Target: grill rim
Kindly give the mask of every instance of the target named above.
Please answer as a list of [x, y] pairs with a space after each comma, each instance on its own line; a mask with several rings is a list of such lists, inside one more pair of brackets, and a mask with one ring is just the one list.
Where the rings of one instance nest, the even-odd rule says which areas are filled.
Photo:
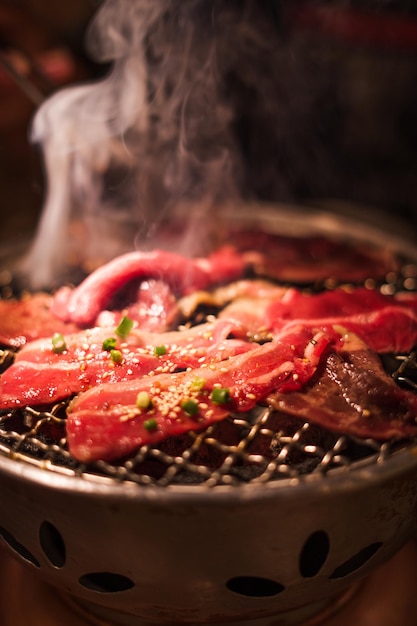
[[200, 485], [173, 484], [165, 485], [139, 485], [129, 481], [117, 482], [110, 477], [93, 475], [84, 473], [80, 475], [66, 475], [62, 472], [48, 471], [41, 467], [0, 454], [0, 474], [14, 478], [21, 479], [27, 484], [31, 483], [51, 489], [66, 492], [76, 492], [81, 495], [120, 499], [132, 497], [136, 500], [151, 501], [158, 501], [162, 494], [169, 494], [162, 496], [164, 501], [189, 500], [198, 503], [199, 499], [216, 501], [225, 498], [232, 502], [240, 502], [250, 496], [251, 500], [284, 493], [287, 500], [289, 494], [294, 494], [298, 500], [306, 489], [308, 493], [315, 491], [322, 494], [331, 493], [353, 493], [361, 489], [370, 489], [392, 479], [396, 479], [403, 474], [417, 472], [417, 441], [414, 442], [393, 452], [381, 462], [371, 461], [369, 457], [355, 462], [347, 467], [337, 467], [326, 473], [314, 473], [264, 482], [252, 482], [227, 485], [222, 484], [211, 487], [204, 484]]

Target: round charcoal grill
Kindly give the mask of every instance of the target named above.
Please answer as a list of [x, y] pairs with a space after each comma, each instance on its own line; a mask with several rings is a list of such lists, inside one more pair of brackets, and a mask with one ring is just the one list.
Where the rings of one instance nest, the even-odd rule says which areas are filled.
[[[241, 482], [263, 482], [285, 478], [295, 478], [308, 473], [324, 473], [339, 466], [345, 468], [357, 463], [379, 463], [402, 445], [397, 442], [380, 443], [372, 439], [365, 440], [345, 435], [339, 436], [306, 422], [295, 420], [281, 420], [271, 407], [259, 406], [249, 413], [230, 416], [225, 423], [154, 446], [143, 445], [135, 455], [117, 464], [99, 462], [87, 467], [73, 459], [67, 450], [65, 436], [65, 403], [59, 403], [43, 411], [31, 407], [0, 413], [0, 450], [14, 458], [58, 472], [71, 472], [77, 476], [96, 475], [143, 485], [200, 484], [210, 486], [235, 484]], [[411, 353], [384, 357], [385, 368], [398, 384], [417, 392], [417, 353], [413, 349]], [[416, 286], [417, 266], [408, 262], [396, 273], [392, 272], [374, 288], [390, 294], [400, 291], [414, 291]], [[0, 364], [4, 369], [13, 359], [13, 353], [4, 349], [0, 355]], [[308, 290], [321, 291], [327, 288], [325, 283], [306, 286]], [[6, 295], [13, 293], [8, 275], [3, 290]], [[363, 283], [374, 284], [371, 278]]]
[[[231, 623], [287, 626], [301, 623], [332, 603], [337, 607], [365, 575], [390, 558], [414, 533], [417, 505], [417, 450], [415, 441], [381, 443], [333, 433], [307, 422], [287, 419], [268, 406], [259, 406], [249, 413], [235, 415], [207, 429], [152, 446], [143, 446], [123, 463], [96, 463], [86, 466], [75, 461], [66, 449], [64, 403], [40, 411], [32, 407], [0, 413], [0, 480], [5, 507], [0, 513], [0, 536], [14, 554], [47, 581], [75, 599], [79, 606], [115, 624], [186, 624]], [[365, 285], [388, 293], [417, 289], [417, 262], [407, 252], [400, 269], [377, 284], [369, 278]], [[417, 393], [417, 356], [415, 352], [384, 357], [385, 368], [398, 383]], [[338, 217], [331, 228], [378, 239], [382, 234]], [[315, 219], [309, 213], [309, 228], [323, 229], [322, 213]], [[332, 280], [306, 287], [317, 289], [334, 288]], [[5, 349], [1, 354], [2, 367], [7, 367], [10, 355]], [[2, 284], [5, 297], [11, 289], [8, 279]], [[277, 221], [276, 213], [266, 212], [265, 220]]]

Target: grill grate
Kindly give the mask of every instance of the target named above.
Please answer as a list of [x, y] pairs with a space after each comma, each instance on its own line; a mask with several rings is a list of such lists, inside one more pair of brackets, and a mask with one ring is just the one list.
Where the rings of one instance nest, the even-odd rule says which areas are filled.
[[[65, 434], [65, 403], [60, 403], [47, 410], [37, 410], [32, 407], [0, 412], [0, 453], [13, 458], [54, 472], [82, 477], [91, 480], [108, 480], [133, 483], [139, 485], [205, 485], [209, 487], [247, 483], [263, 483], [274, 480], [297, 478], [307, 474], [325, 475], [329, 471], [382, 462], [402, 446], [411, 442], [380, 442], [370, 439], [363, 440], [345, 435], [337, 435], [315, 425], [289, 418], [267, 406], [259, 406], [249, 413], [230, 416], [222, 422], [212, 425], [205, 430], [170, 439], [155, 446], [142, 446], [135, 455], [117, 464], [100, 462], [87, 466], [76, 461], [67, 450]], [[408, 354], [384, 356], [384, 366], [397, 383], [417, 393], [417, 349]], [[417, 265], [404, 264], [398, 273], [390, 273], [381, 284], [377, 285], [367, 280], [365, 285], [392, 294], [400, 290], [416, 291]], [[10, 352], [4, 349], [0, 354], [0, 368], [8, 367]], [[2, 297], [10, 297], [12, 291], [9, 281], [3, 284]], [[324, 283], [320, 288], [329, 288]]]
[[356, 462], [365, 460], [370, 463], [380, 462], [393, 451], [395, 445], [387, 443], [382, 444], [370, 439], [362, 440], [345, 435], [337, 436], [307, 422], [278, 424], [282, 417], [268, 407], [258, 407], [249, 414], [234, 416], [199, 433], [189, 433], [186, 437], [176, 438], [157, 446], [142, 446], [135, 455], [119, 464], [98, 462], [88, 467], [75, 461], [67, 451], [65, 441], [65, 418], [58, 416], [63, 406], [59, 405], [48, 412], [37, 411], [32, 408], [7, 412], [0, 416], [0, 451], [20, 461], [25, 461], [56, 472], [87, 477], [108, 477], [121, 482], [128, 481], [143, 485], [205, 484], [209, 486], [227, 485], [245, 482], [263, 482], [285, 478], [296, 478], [308, 473], [325, 473], [333, 468], [349, 467]]

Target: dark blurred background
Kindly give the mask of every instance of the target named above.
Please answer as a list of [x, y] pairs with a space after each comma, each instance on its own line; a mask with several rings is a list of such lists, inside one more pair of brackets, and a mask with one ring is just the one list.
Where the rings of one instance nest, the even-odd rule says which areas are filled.
[[[283, 47], [282, 59], [276, 70], [275, 93], [277, 104], [260, 102], [256, 94], [240, 85], [231, 85], [237, 113], [234, 130], [244, 158], [245, 193], [248, 197], [273, 202], [317, 203], [333, 200], [373, 207], [408, 220], [413, 228], [417, 222], [417, 4], [411, 0], [350, 0], [327, 2], [280, 2], [276, 0], [256, 0], [273, 26], [274, 47]], [[1, 0], [0, 5], [0, 46], [2, 54], [21, 73], [37, 85], [41, 94], [46, 95], [65, 85], [100, 76], [106, 70], [86, 55], [84, 41], [87, 24], [100, 5], [99, 0], [73, 0], [65, 4], [49, 0]], [[29, 143], [28, 130], [36, 105], [3, 67], [0, 71], [0, 142], [1, 242], [11, 234], [29, 235], [33, 232], [42, 207], [44, 186], [41, 158], [36, 148]], [[50, 80], [47, 86], [41, 84], [27, 58], [36, 61]], [[224, 0], [245, 7], [251, 0]]]
[[[45, 97], [60, 87], [93, 76], [97, 70], [85, 54], [84, 41], [86, 24], [98, 6], [95, 0], [72, 0], [68, 3], [59, 3], [49, 0], [0, 0], [0, 52], [6, 63], [11, 63], [17, 71], [35, 87], [35, 94], [27, 93], [24, 85], [18, 85], [5, 66], [0, 63], [0, 155], [1, 233], [0, 240], [6, 245], [10, 237], [21, 237], [30, 236], [36, 226], [43, 202], [44, 192], [44, 176], [40, 151], [29, 142], [30, 124], [37, 106], [34, 96]], [[39, 67], [41, 76], [36, 72]]]

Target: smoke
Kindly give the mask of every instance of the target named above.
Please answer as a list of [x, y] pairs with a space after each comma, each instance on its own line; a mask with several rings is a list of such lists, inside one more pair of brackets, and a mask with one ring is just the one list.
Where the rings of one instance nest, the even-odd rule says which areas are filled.
[[[294, 161], [309, 172], [320, 157], [308, 151], [307, 137], [311, 129], [303, 117], [321, 86], [313, 67], [301, 67], [296, 42], [287, 43], [280, 33], [279, 1], [271, 0], [105, 0], [90, 27], [87, 40], [88, 51], [95, 60], [109, 65], [107, 76], [92, 83], [70, 87], [55, 94], [39, 110], [33, 122], [32, 139], [42, 147], [48, 184], [44, 207], [36, 239], [24, 263], [31, 288], [49, 287], [63, 278], [69, 262], [88, 268], [153, 238], [160, 221], [178, 207], [191, 206], [189, 219], [193, 226], [216, 208], [252, 197], [284, 196]], [[188, 236], [186, 245], [204, 245], [200, 237]], [[300, 144], [307, 147], [300, 153]]]
[[38, 111], [33, 122], [32, 140], [42, 146], [47, 184], [45, 203], [36, 238], [24, 264], [31, 288], [50, 286], [64, 275], [65, 268], [71, 260], [87, 266], [110, 258], [154, 231], [155, 223], [177, 206], [187, 202], [205, 208], [227, 202], [240, 196], [243, 190], [242, 155], [235, 135], [236, 111], [229, 85], [239, 65], [250, 75], [257, 55], [264, 55], [271, 40], [269, 23], [255, 1], [157, 0], [105, 0], [89, 29], [87, 45], [92, 58], [110, 65], [106, 77], [89, 84], [73, 86], [56, 93]]

